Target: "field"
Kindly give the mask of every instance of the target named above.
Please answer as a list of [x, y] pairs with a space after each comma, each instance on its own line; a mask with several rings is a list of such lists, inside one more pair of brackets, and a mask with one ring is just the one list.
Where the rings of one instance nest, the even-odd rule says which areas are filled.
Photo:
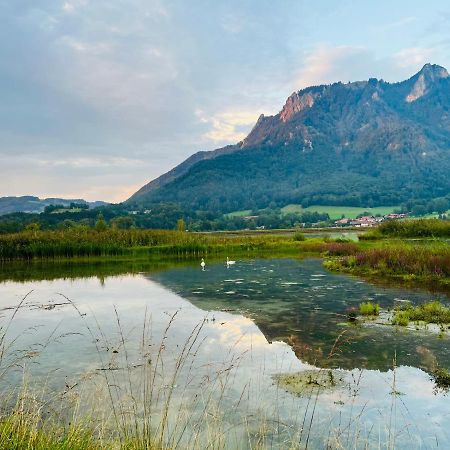
[[227, 217], [243, 217], [247, 216], [251, 214], [251, 210], [243, 210], [239, 211], [236, 211], [226, 214]]
[[314, 205], [304, 208], [300, 205], [291, 204], [286, 206], [281, 210], [284, 214], [293, 213], [315, 212], [322, 213], [327, 213], [330, 217], [331, 220], [338, 220], [343, 216], [347, 218], [355, 218], [359, 215], [367, 212], [373, 215], [385, 215], [393, 212], [399, 206], [386, 206], [370, 208], [339, 206], [332, 206]]

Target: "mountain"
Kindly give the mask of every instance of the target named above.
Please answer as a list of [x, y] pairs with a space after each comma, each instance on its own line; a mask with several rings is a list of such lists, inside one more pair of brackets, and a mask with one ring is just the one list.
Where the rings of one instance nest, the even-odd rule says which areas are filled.
[[99, 206], [107, 205], [107, 203], [101, 201], [91, 202], [87, 202], [81, 199], [71, 199], [49, 198], [43, 199], [33, 196], [24, 196], [16, 197], [13, 196], [9, 197], [0, 197], [0, 215], [3, 215], [16, 212], [39, 213], [43, 211], [47, 205], [59, 205], [68, 206], [72, 203], [81, 204], [87, 204], [91, 208]]
[[247, 137], [237, 144], [209, 152], [196, 153], [174, 169], [143, 187], [130, 198], [126, 203], [146, 205], [162, 202], [174, 202], [193, 209], [227, 212], [235, 210], [262, 208], [272, 205], [283, 206], [290, 203], [360, 206], [396, 205], [412, 199], [428, 200], [450, 195], [450, 76], [446, 69], [437, 65], [426, 64], [419, 72], [407, 80], [397, 83], [390, 83], [373, 78], [363, 81], [308, 87], [292, 94], [278, 114], [273, 116], [261, 116]]

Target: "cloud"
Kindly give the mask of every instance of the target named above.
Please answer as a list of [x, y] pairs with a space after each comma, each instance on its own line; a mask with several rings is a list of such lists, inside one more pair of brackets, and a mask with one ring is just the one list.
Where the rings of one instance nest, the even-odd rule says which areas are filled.
[[68, 0], [66, 1], [65, 1], [62, 8], [67, 13], [72, 13], [79, 8], [84, 6], [88, 4], [88, 0]]
[[259, 111], [228, 110], [223, 112], [218, 113], [210, 117], [205, 115], [205, 113], [201, 111], [197, 111], [197, 116], [202, 124], [209, 124], [211, 128], [208, 132], [204, 133], [202, 137], [214, 143], [236, 143], [244, 139], [256, 122], [260, 114]]
[[419, 70], [425, 63], [433, 61], [437, 53], [435, 48], [417, 47], [405, 48], [386, 57], [377, 57], [371, 49], [358, 46], [333, 46], [321, 44], [303, 53], [303, 62], [302, 67], [291, 82], [294, 91], [310, 86], [322, 84], [328, 84], [339, 81], [343, 82], [365, 80], [372, 77], [381, 78], [393, 82], [400, 81], [409, 77]]
[[435, 50], [431, 48], [414, 47], [404, 49], [396, 53], [393, 58], [397, 65], [399, 67], [403, 69], [409, 69], [413, 70], [419, 66], [423, 66], [425, 63], [432, 62], [435, 55]]
[[[250, 131], [260, 114], [276, 114], [292, 91], [314, 84], [364, 79], [374, 76], [396, 82], [410, 76], [426, 58], [449, 66], [448, 45], [435, 43], [447, 40], [445, 14], [415, 0], [408, 7], [421, 20], [405, 17], [404, 8], [385, 0], [368, 17], [366, 8], [348, 1], [334, 4], [328, 0], [324, 3], [255, 1], [195, 2], [152, 0], [41, 0], [37, 2], [0, 1], [2, 5], [2, 24], [0, 31], [0, 156], [1, 163], [0, 195], [33, 193], [55, 196], [78, 191], [93, 198], [114, 199], [129, 187], [156, 177], [198, 150], [211, 150], [221, 145], [238, 142]], [[396, 32], [395, 40], [389, 39], [389, 33], [373, 33], [375, 26], [384, 26]], [[448, 10], [447, 3], [439, 1], [441, 11]], [[436, 22], [433, 33], [424, 33]]]
[[321, 45], [316, 48], [307, 52], [304, 56], [304, 63], [299, 75], [295, 82], [297, 89], [320, 84], [327, 84], [334, 81], [343, 80], [355, 72], [353, 63], [361, 57], [365, 58], [367, 54], [367, 50], [361, 47], [341, 46], [331, 47], [327, 45]]

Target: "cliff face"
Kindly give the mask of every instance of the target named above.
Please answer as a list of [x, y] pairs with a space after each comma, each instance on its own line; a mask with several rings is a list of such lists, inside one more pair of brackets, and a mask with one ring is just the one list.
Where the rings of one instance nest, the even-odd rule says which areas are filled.
[[[450, 149], [450, 78], [447, 70], [440, 66], [428, 64], [410, 79], [394, 84], [375, 79], [345, 84], [341, 83], [311, 87], [292, 93], [278, 115], [260, 117], [249, 135], [241, 143], [211, 152], [199, 152], [176, 168], [141, 189], [129, 200], [137, 202], [173, 201], [197, 208], [242, 209], [275, 201], [277, 204], [293, 202], [300, 203], [311, 200], [336, 203], [343, 202], [381, 204], [395, 204], [406, 199], [438, 197], [449, 193]], [[227, 190], [216, 183], [225, 176], [227, 180]], [[244, 196], [242, 191], [250, 186], [256, 186]], [[352, 191], [357, 192], [352, 200]]]

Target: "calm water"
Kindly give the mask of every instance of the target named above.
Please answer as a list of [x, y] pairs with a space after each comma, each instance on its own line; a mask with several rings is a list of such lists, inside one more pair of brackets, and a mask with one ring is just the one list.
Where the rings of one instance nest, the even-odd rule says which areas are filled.
[[[285, 448], [290, 439], [306, 440], [297, 434], [303, 422], [310, 423], [309, 444], [320, 448], [336, 439], [341, 445], [362, 448], [366, 446], [406, 448], [450, 448], [450, 404], [445, 392], [438, 391], [427, 372], [436, 363], [450, 368], [450, 340], [423, 332], [412, 332], [379, 326], [359, 327], [347, 325], [346, 309], [370, 298], [388, 308], [398, 299], [407, 299], [416, 303], [438, 297], [426, 292], [376, 286], [353, 277], [331, 274], [323, 269], [319, 259], [255, 259], [238, 261], [227, 270], [223, 262], [209, 263], [203, 273], [198, 264], [148, 266], [136, 264], [120, 267], [62, 267], [60, 271], [44, 267], [25, 267], [5, 270], [0, 288], [0, 322], [6, 324], [19, 300], [30, 293], [9, 327], [10, 357], [2, 362], [3, 366], [21, 355], [20, 367], [11, 369], [0, 379], [3, 386], [21, 384], [24, 365], [34, 380], [43, 380], [54, 391], [87, 379], [93, 380], [90, 393], [99, 388], [95, 378], [108, 372], [119, 383], [123, 367], [132, 367], [130, 379], [139, 387], [139, 369], [147, 359], [155, 358], [163, 341], [164, 370], [157, 377], [162, 390], [167, 388], [176, 369], [176, 358], [198, 324], [203, 323], [195, 342], [186, 352], [188, 361], [179, 371], [171, 398], [173, 422], [179, 423], [181, 413], [190, 427], [205, 407], [205, 396], [208, 391], [208, 407], [216, 406], [214, 415], [224, 431], [228, 448], [245, 448], [261, 436], [261, 420], [265, 421], [266, 447]], [[316, 368], [337, 368], [345, 382], [341, 388], [318, 391], [311, 401], [311, 395], [294, 395], [277, 386], [273, 377], [281, 373], [291, 373]], [[8, 272], [13, 279], [26, 281], [6, 281]], [[164, 339], [165, 330], [175, 313], [174, 317]], [[209, 431], [199, 428], [199, 437]], [[75, 309], [61, 293], [77, 305]], [[151, 340], [144, 343], [144, 333]]]

